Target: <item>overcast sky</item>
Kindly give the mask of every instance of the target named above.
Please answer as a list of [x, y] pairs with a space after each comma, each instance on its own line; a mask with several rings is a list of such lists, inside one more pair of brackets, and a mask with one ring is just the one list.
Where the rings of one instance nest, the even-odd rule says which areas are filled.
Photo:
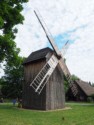
[[21, 48], [21, 52], [20, 55], [27, 57], [31, 52], [45, 47], [49, 46], [49, 42], [48, 42], [44, 33], [33, 11], [37, 8], [40, 12], [48, 27], [58, 47], [61, 49], [65, 42], [68, 40], [70, 41], [70, 46], [65, 56], [67, 65], [71, 73], [76, 75], [82, 79], [82, 80], [94, 82], [94, 0], [40, 0], [42, 1], [36, 0], [29, 0], [28, 4], [24, 4], [24, 11], [21, 13], [24, 15], [25, 19], [24, 24], [18, 26], [19, 31], [16, 38], [17, 47]]

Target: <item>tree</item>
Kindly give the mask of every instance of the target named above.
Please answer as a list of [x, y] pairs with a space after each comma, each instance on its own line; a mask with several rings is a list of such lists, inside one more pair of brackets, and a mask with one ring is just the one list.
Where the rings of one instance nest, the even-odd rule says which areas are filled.
[[22, 4], [29, 1], [27, 0], [0, 0], [0, 62], [1, 64], [4, 60], [6, 62], [4, 72], [5, 70], [5, 76], [0, 80], [1, 86], [2, 91], [5, 96], [10, 97], [20, 96], [22, 89], [23, 72], [23, 68], [22, 63], [24, 58], [20, 57], [19, 55], [20, 49], [16, 47], [16, 44], [14, 40], [16, 36], [17, 30], [17, 28], [15, 28], [17, 24], [23, 24], [24, 17], [23, 17], [21, 13], [23, 9], [23, 8]]
[[71, 77], [71, 78], [73, 81], [78, 80], [80, 79], [75, 75], [73, 74]]
[[7, 65], [5, 67], [5, 71], [4, 69], [5, 73], [5, 76], [2, 77], [3, 80], [2, 89], [1, 89], [4, 96], [8, 98], [11, 97], [9, 98], [21, 97], [22, 91], [23, 76], [23, 67], [22, 63], [24, 59], [25, 58], [19, 57], [16, 53], [16, 55], [9, 59]]
[[12, 54], [15, 50], [16, 52], [16, 45], [14, 41], [15, 35], [17, 33], [17, 29], [13, 27], [18, 24], [22, 24], [24, 19], [24, 18], [21, 13], [23, 9], [23, 8], [22, 4], [26, 2], [28, 2], [28, 0], [0, 0], [0, 63], [4, 61], [7, 61], [8, 60], [8, 56], [11, 55], [12, 57]]

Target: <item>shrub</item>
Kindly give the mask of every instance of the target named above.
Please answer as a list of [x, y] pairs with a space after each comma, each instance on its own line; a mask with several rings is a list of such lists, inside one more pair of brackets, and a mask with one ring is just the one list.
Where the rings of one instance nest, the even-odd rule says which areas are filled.
[[93, 102], [93, 100], [94, 102], [93, 97], [88, 97], [87, 100], [89, 102]]

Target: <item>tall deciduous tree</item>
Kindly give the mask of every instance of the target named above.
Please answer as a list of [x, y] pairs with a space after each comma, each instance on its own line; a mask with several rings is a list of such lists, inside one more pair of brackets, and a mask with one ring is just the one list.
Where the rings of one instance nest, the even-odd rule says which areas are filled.
[[10, 97], [19, 96], [22, 89], [23, 71], [22, 63], [23, 59], [23, 58], [18, 56], [20, 49], [19, 50], [16, 46], [16, 44], [14, 40], [17, 32], [17, 29], [15, 28], [17, 24], [23, 24], [24, 17], [23, 16], [21, 13], [23, 9], [23, 8], [22, 4], [29, 1], [27, 0], [0, 0], [0, 62], [1, 64], [4, 60], [6, 62], [5, 67], [5, 76], [3, 77], [2, 78], [0, 82], [2, 87], [2, 92], [8, 97]]
[[16, 45], [14, 41], [15, 35], [17, 33], [17, 29], [13, 27], [18, 24], [22, 24], [24, 19], [24, 18], [21, 13], [23, 9], [23, 8], [22, 4], [28, 1], [29, 0], [0, 0], [0, 63], [5, 60], [6, 61], [7, 61], [9, 56], [16, 51]]

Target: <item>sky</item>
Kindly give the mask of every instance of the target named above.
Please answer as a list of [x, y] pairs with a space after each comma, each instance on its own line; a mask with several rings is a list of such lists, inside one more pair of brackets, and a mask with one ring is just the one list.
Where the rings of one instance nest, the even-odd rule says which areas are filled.
[[19, 25], [17, 26], [18, 30], [18, 32], [17, 36], [15, 40], [17, 44], [17, 45], [21, 50], [20, 55], [23, 56], [28, 57], [31, 52], [38, 50], [45, 47], [50, 47], [49, 41], [47, 39], [44, 32], [39, 23], [34, 13], [34, 9], [38, 9], [44, 20], [56, 43], [60, 50], [61, 50], [65, 43], [65, 42], [69, 40], [70, 44], [65, 56], [66, 60], [66, 63], [72, 75], [73, 74], [74, 74], [83, 80], [89, 82], [89, 81], [94, 83], [94, 0], [40, 0], [42, 1], [36, 0], [29, 0], [29, 2], [23, 5], [24, 9], [22, 13], [25, 18], [24, 24], [23, 25]]

